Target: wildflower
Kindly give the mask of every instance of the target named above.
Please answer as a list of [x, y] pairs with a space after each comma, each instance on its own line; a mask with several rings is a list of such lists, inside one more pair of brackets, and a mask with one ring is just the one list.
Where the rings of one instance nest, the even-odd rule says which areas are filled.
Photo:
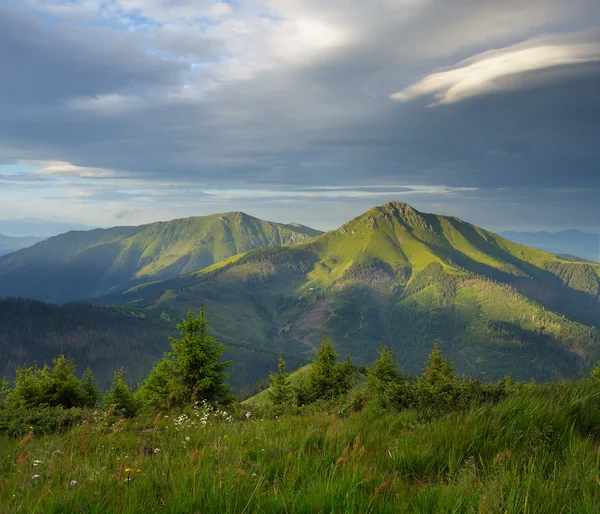
[[247, 412], [245, 416], [247, 419], [250, 419], [252, 415], [251, 412]]
[[154, 450], [154, 454], [157, 454], [161, 451], [160, 448], [155, 448]]
[[38, 474], [34, 474], [33, 476], [32, 474], [32, 479], [36, 480], [40, 478], [40, 475]]
[[120, 457], [116, 457], [116, 460], [119, 461], [120, 461]]
[[139, 473], [141, 472], [141, 469], [137, 469], [136, 472]]
[[127, 473], [129, 473], [133, 471], [131, 468], [126, 468], [125, 471]]
[[77, 486], [78, 484], [77, 480], [71, 480], [70, 482], [70, 486]]
[[124, 481], [125, 483], [129, 483], [131, 482], [131, 478], [129, 477], [125, 478]]
[[228, 434], [226, 434], [225, 433], [224, 438], [228, 438]]
[[42, 461], [40, 460], [34, 460], [33, 462], [33, 466], [35, 467], [40, 466], [38, 465], [42, 463]]
[[129, 457], [130, 456], [125, 456], [125, 459], [128, 459]]
[[185, 436], [185, 441], [188, 442], [192, 439], [188, 436], [186, 438]]

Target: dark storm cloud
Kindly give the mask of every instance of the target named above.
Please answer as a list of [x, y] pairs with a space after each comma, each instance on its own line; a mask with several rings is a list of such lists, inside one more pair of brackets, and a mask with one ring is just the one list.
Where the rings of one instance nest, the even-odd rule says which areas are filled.
[[[570, 42], [571, 34], [594, 50], [600, 17], [597, 2], [521, 1], [394, 2], [348, 3], [284, 0], [255, 7], [266, 12], [275, 8], [271, 22], [300, 19], [297, 40], [293, 23], [266, 33], [267, 21], [256, 22], [251, 8], [240, 2], [239, 15], [229, 26], [226, 18], [199, 29], [190, 22], [178, 25], [171, 19], [152, 19], [158, 30], [138, 29], [139, 20], [128, 18], [121, 27], [100, 16], [99, 23], [87, 24], [40, 16], [40, 12], [0, 4], [0, 161], [61, 160], [78, 166], [114, 170], [115, 176], [88, 178], [82, 183], [90, 200], [119, 201], [144, 197], [224, 202], [201, 192], [208, 189], [262, 189], [298, 192], [298, 197], [270, 198], [264, 202], [303, 206], [346, 201], [345, 214], [388, 198], [369, 194], [382, 192], [377, 186], [390, 186], [389, 199], [404, 199], [431, 209], [449, 207], [469, 218], [470, 209], [499, 212], [509, 207], [524, 212], [516, 202], [526, 202], [530, 212], [562, 212], [579, 205], [588, 215], [599, 214], [593, 195], [573, 193], [562, 199], [547, 190], [600, 190], [597, 135], [600, 131], [600, 61], [574, 54], [566, 64], [501, 75], [479, 90], [456, 101], [434, 106], [435, 94], [414, 94], [399, 102], [390, 98], [440, 70], [451, 69], [463, 60], [519, 44], [540, 49], [539, 33], [557, 48]], [[327, 187], [330, 195], [361, 189], [353, 201], [303, 197], [315, 187]], [[481, 192], [414, 192], [413, 185], [477, 189]], [[138, 3], [143, 16], [158, 17], [167, 2]], [[107, 181], [137, 181], [128, 192]], [[180, 2], [180, 7], [194, 13], [194, 2]], [[305, 50], [320, 39], [324, 45]], [[247, 205], [259, 205], [249, 197]], [[483, 212], [481, 220], [493, 220]]]

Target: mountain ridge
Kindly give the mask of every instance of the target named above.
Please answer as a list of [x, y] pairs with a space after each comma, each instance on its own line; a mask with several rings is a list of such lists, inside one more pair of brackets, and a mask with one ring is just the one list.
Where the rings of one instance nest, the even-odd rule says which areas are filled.
[[133, 227], [126, 226], [86, 231], [72, 231], [46, 240], [34, 248], [22, 250], [0, 259], [0, 295], [26, 297], [59, 303], [99, 296], [124, 286], [160, 279], [169, 278], [205, 267], [237, 253], [265, 246], [295, 244], [311, 238], [305, 233], [313, 229], [304, 226], [299, 232], [282, 224], [261, 220], [240, 212], [230, 212], [214, 215], [183, 218], [166, 222], [159, 222]]

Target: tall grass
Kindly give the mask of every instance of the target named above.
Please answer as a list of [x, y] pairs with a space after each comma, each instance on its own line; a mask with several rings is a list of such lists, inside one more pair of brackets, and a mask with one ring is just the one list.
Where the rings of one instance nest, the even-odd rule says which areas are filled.
[[212, 420], [205, 425], [191, 418], [160, 417], [150, 420], [115, 420], [93, 415], [69, 431], [46, 436], [37, 436], [35, 428], [22, 438], [0, 438], [0, 512], [171, 513], [216, 512], [231, 513], [368, 512], [387, 513], [597, 513], [600, 502], [600, 455], [597, 444], [600, 433], [600, 389], [590, 381], [525, 386], [497, 405], [480, 407], [430, 420], [411, 409], [394, 414], [370, 407], [347, 417], [313, 413], [276, 419]]

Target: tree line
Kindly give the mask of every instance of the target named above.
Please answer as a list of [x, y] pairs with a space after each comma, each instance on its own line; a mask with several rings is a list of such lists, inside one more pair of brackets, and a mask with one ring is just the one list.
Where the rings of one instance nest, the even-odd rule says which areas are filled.
[[[53, 359], [51, 365], [19, 367], [13, 387], [6, 380], [0, 381], [0, 408], [6, 413], [42, 408], [76, 409], [103, 406], [124, 417], [132, 417], [140, 413], [165, 412], [201, 404], [221, 409], [237, 402], [227, 382], [231, 361], [223, 361], [222, 357], [227, 348], [218, 342], [211, 334], [204, 306], [196, 317], [191, 310], [177, 327], [180, 337], [170, 337], [171, 348], [154, 367], [135, 391], [125, 380], [122, 369], [115, 371], [111, 387], [103, 394], [90, 368], [78, 379], [74, 361], [62, 355]], [[292, 384], [283, 356], [279, 357], [278, 370], [269, 374], [268, 404], [270, 413], [280, 415], [314, 404], [337, 404], [344, 402], [355, 410], [363, 409], [368, 399], [375, 407], [387, 410], [414, 408], [426, 413], [443, 413], [477, 404], [499, 402], [516, 386], [509, 377], [493, 384], [456, 376], [453, 363], [434, 345], [420, 377], [409, 376], [401, 372], [392, 349], [385, 346], [379, 347], [379, 357], [366, 371], [366, 387], [351, 394], [357, 380], [358, 370], [349, 356], [341, 363], [329, 337], [324, 337], [308, 372]], [[600, 381], [600, 366], [592, 374]]]

